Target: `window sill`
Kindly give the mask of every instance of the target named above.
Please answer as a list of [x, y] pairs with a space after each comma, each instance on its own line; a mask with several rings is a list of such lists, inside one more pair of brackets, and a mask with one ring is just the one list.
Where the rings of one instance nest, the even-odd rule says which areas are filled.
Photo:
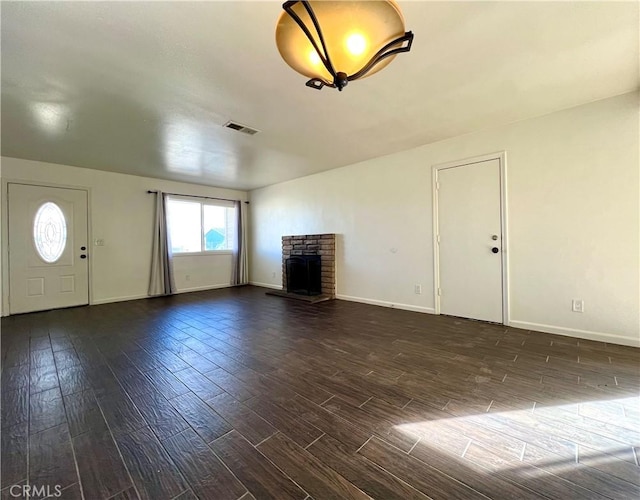
[[197, 252], [182, 252], [173, 254], [173, 258], [186, 257], [204, 257], [208, 256], [227, 255], [232, 255], [234, 251], [228, 250], [215, 250], [217, 251]]

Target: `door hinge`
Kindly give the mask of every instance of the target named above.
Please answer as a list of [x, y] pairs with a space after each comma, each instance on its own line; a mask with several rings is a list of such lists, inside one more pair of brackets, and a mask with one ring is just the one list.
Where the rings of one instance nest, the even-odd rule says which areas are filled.
[[439, 233], [436, 237], [438, 245], [439, 244], [440, 244], [441, 241]]
[[436, 190], [440, 190], [439, 189], [440, 186], [439, 181], [436, 181]]
[[438, 287], [437, 292], [438, 296], [441, 296], [441, 289], [442, 288]]

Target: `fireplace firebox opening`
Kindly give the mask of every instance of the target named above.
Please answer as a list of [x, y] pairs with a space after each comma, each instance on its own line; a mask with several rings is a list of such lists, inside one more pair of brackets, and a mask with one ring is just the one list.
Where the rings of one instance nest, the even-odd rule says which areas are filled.
[[321, 257], [318, 255], [303, 255], [299, 256], [292, 256], [286, 259], [285, 263], [286, 269], [286, 289], [288, 293], [312, 296], [313, 295], [319, 295], [322, 293], [321, 272]]

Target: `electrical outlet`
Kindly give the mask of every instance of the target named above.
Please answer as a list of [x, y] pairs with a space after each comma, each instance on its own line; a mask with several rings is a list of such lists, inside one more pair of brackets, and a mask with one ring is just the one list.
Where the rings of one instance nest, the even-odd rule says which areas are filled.
[[414, 287], [414, 290], [415, 294], [422, 294], [422, 288], [420, 284], [416, 284]]
[[572, 300], [572, 311], [574, 312], [583, 313], [584, 311], [584, 301], [580, 299], [576, 299]]
[[105, 242], [104, 239], [96, 239], [94, 243], [95, 243], [95, 246], [104, 246]]
[[190, 281], [190, 275], [185, 275], [185, 279], [186, 281]]

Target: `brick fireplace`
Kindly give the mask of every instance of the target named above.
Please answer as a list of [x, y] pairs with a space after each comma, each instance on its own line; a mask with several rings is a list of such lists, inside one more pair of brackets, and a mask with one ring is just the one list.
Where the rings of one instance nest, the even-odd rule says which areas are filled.
[[286, 259], [293, 256], [319, 255], [321, 259], [321, 294], [335, 299], [336, 290], [335, 271], [335, 258], [336, 234], [311, 234], [309, 235], [295, 235], [282, 237], [282, 278], [283, 291], [287, 289]]

